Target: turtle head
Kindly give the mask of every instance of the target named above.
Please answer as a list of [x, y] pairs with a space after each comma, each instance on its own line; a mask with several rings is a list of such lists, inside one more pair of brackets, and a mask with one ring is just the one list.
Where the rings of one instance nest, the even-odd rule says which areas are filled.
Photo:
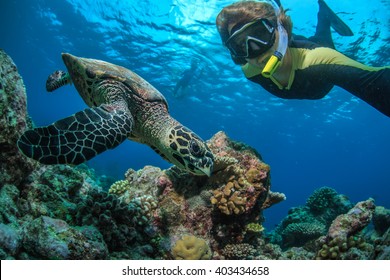
[[180, 168], [196, 175], [205, 175], [210, 176], [213, 170], [214, 156], [204, 141], [192, 131], [185, 127], [180, 125], [178, 125], [171, 129], [168, 136], [169, 142], [168, 156], [170, 161]]

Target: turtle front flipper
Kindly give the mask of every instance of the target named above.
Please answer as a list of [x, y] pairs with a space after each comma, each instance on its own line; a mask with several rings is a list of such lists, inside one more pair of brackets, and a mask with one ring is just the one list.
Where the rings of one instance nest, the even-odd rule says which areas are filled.
[[45, 164], [79, 164], [86, 161], [107, 150], [114, 148], [126, 140], [133, 127], [133, 118], [130, 113], [122, 108], [120, 110], [114, 105], [104, 104], [98, 107], [90, 108], [58, 121], [48, 126], [35, 128], [27, 131], [19, 138], [17, 144], [22, 153], [28, 157]]

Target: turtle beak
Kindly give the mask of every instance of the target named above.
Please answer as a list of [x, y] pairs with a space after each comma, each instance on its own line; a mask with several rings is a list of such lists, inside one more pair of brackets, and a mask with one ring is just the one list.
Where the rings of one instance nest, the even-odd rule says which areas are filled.
[[201, 170], [203, 173], [209, 177], [210, 177], [212, 172], [210, 168], [205, 169]]
[[212, 171], [213, 173], [214, 161], [214, 156], [209, 150], [204, 157], [201, 164], [197, 166], [197, 169], [205, 175], [206, 175], [209, 177], [211, 177]]
[[213, 164], [209, 165], [211, 166], [207, 166], [200, 168], [202, 167], [198, 167], [197, 170], [201, 172], [199, 173], [203, 173], [201, 174], [196, 174], [199, 175], [205, 175], [209, 177], [211, 177], [212, 172], [213, 168]]

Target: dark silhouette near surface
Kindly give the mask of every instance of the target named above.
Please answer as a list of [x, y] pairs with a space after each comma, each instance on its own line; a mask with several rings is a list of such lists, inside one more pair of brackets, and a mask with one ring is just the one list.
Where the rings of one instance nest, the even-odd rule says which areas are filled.
[[174, 89], [173, 96], [179, 98], [177, 97], [181, 97], [185, 95], [188, 87], [191, 82], [196, 74], [198, 73], [196, 73], [199, 68], [199, 64], [198, 63], [194, 58], [191, 63], [191, 67], [183, 72], [181, 76]]

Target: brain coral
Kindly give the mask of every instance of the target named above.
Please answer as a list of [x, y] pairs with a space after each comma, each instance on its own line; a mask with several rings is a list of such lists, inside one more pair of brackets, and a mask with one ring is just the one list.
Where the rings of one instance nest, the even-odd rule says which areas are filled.
[[172, 248], [172, 254], [175, 260], [209, 260], [212, 256], [210, 248], [206, 242], [202, 239], [192, 235], [185, 235], [180, 239], [176, 242]]

